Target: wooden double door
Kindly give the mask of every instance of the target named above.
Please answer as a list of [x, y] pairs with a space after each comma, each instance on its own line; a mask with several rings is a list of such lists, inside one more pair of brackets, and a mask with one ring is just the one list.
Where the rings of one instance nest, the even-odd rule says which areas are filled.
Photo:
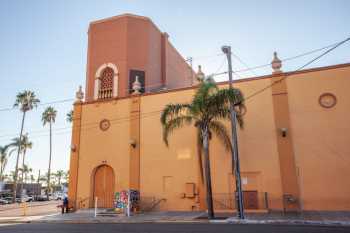
[[257, 209], [259, 208], [258, 201], [258, 192], [256, 191], [243, 191], [243, 195], [244, 207], [246, 209]]
[[113, 170], [110, 166], [106, 165], [100, 165], [96, 170], [94, 176], [93, 198], [95, 204], [96, 197], [97, 199], [97, 207], [100, 208], [112, 208], [114, 204], [114, 189], [115, 179]]

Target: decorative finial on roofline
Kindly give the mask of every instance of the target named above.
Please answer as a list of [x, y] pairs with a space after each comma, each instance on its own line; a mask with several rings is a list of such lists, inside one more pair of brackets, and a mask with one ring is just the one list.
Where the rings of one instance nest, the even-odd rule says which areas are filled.
[[80, 84], [78, 91], [76, 93], [76, 102], [80, 102], [79, 103], [83, 101], [84, 97], [84, 92], [82, 91], [82, 87]]
[[281, 73], [282, 61], [278, 58], [277, 53], [278, 52], [274, 52], [274, 56], [272, 62], [271, 61], [271, 66], [273, 70], [273, 73]]

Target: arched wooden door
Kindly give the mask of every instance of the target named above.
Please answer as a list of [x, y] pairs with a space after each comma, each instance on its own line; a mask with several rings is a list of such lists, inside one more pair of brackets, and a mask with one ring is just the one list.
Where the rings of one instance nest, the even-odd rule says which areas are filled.
[[102, 165], [97, 168], [94, 177], [94, 189], [93, 194], [94, 192], [94, 201], [97, 196], [97, 204], [99, 208], [112, 208], [114, 203], [114, 189], [115, 179], [113, 170], [110, 166], [106, 165]]

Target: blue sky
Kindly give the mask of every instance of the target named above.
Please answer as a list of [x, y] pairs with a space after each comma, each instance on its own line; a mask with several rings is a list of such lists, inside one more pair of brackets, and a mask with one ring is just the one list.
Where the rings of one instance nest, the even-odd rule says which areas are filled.
[[[0, 4], [0, 66], [1, 74], [0, 109], [12, 106], [17, 93], [25, 89], [33, 90], [43, 103], [59, 100], [73, 98], [77, 87], [85, 84], [86, 64], [87, 32], [88, 22], [124, 13], [132, 13], [150, 17], [159, 28], [170, 35], [170, 40], [184, 57], [194, 56], [194, 67], [202, 63], [204, 72], [208, 74], [225, 71], [226, 67], [224, 57], [218, 55], [223, 44], [231, 45], [233, 52], [237, 55], [249, 66], [253, 66], [270, 63], [273, 51], [278, 51], [280, 58], [286, 58], [341, 41], [350, 36], [349, 17], [350, 1], [335, 0], [331, 1], [219, 1], [166, 1], [116, 0], [36, 1], [2, 0]], [[46, 106], [41, 106], [28, 114], [25, 125], [25, 130], [33, 140], [34, 148], [28, 152], [27, 159], [30, 167], [34, 168], [35, 172], [47, 170], [49, 146], [48, 127], [42, 127], [41, 114]], [[70, 126], [65, 120], [65, 115], [73, 107], [69, 102], [54, 105], [58, 112], [57, 121], [54, 127], [53, 143], [53, 169], [67, 169], [69, 164]], [[18, 135], [21, 115], [17, 110], [0, 112], [0, 146], [5, 144]], [[350, 62], [350, 42], [328, 55], [312, 66], [320, 66]], [[318, 53], [284, 63], [283, 70], [293, 70], [314, 57]], [[270, 67], [240, 74], [244, 77], [271, 73]], [[240, 62], [233, 58], [233, 66], [236, 71], [245, 67]], [[7, 171], [14, 169], [14, 155], [10, 160]], [[227, 78], [222, 75], [219, 80]]]

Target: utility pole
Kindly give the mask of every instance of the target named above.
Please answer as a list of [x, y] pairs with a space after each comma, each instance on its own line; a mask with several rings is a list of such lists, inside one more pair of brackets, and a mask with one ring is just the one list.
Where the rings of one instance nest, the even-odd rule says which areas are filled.
[[[231, 143], [233, 147], [232, 150], [232, 169], [235, 174], [236, 188], [236, 192], [234, 198], [236, 199], [237, 203], [238, 216], [241, 220], [245, 218], [244, 214], [243, 197], [241, 182], [240, 168], [238, 148], [237, 135], [237, 131], [236, 124], [237, 126], [236, 116], [236, 112], [234, 109], [234, 104], [230, 102], [231, 127], [231, 131], [232, 135], [231, 139]], [[231, 47], [229, 46], [222, 46], [222, 50], [224, 54], [226, 54], [228, 62], [229, 87], [231, 90], [233, 87], [232, 70], [231, 51]]]

